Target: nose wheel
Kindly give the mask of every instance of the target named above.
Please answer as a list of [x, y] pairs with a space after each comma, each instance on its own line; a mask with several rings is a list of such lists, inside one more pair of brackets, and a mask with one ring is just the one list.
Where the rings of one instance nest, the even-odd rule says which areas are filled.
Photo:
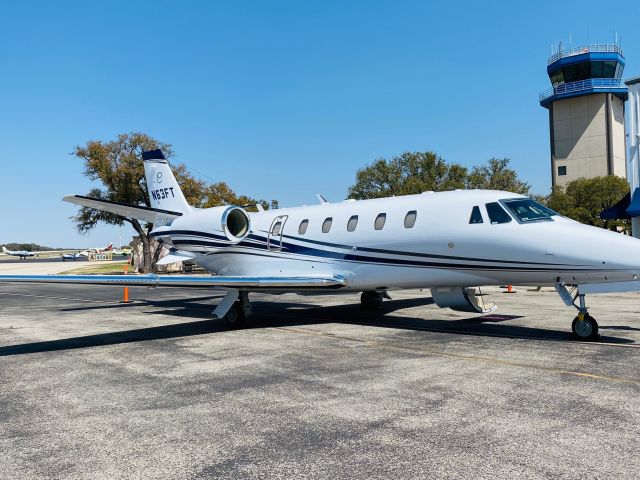
[[[558, 281], [555, 286], [556, 290], [563, 301], [566, 305], [575, 307], [579, 312], [577, 317], [572, 321], [572, 330], [575, 337], [580, 340], [585, 341], [593, 341], [599, 339], [598, 329], [598, 323], [588, 312], [586, 305], [585, 293], [580, 293], [576, 287], [574, 296], [567, 288], [565, 284]], [[578, 304], [575, 303], [578, 299]]]
[[576, 316], [572, 323], [572, 329], [573, 333], [579, 340], [590, 341], [599, 339], [598, 328], [598, 324], [596, 320], [587, 313], [580, 312], [578, 316]]

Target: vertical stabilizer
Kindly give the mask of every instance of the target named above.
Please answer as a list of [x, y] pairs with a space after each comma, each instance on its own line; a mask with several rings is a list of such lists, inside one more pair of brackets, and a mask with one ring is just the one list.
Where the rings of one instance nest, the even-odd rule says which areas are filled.
[[188, 204], [161, 150], [160, 149], [143, 152], [144, 168], [151, 205], [151, 207], [166, 210], [183, 213], [189, 212], [191, 208]]

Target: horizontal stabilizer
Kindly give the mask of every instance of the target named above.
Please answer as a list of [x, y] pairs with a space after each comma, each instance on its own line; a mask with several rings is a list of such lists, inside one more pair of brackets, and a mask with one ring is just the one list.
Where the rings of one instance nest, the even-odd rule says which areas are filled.
[[123, 203], [77, 195], [68, 195], [62, 198], [65, 201], [86, 207], [92, 208], [122, 216], [128, 218], [133, 218], [158, 225], [165, 225], [170, 223], [176, 218], [182, 215], [182, 213], [154, 208], [139, 206], [128, 205]]
[[217, 288], [228, 288], [244, 290], [267, 290], [290, 291], [313, 289], [335, 289], [345, 287], [347, 284], [345, 279], [339, 276], [289, 277], [232, 277], [214, 276], [160, 275], [148, 274], [150, 275], [0, 275], [0, 283], [43, 283], [128, 286], [168, 287]]

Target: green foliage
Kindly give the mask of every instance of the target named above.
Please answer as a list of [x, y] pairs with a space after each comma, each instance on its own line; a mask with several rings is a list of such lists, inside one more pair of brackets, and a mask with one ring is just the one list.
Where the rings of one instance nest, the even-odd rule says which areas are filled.
[[355, 184], [349, 188], [348, 196], [355, 199], [376, 198], [397, 195], [413, 194], [431, 190], [449, 190], [457, 188], [463, 188], [467, 173], [467, 169], [459, 164], [448, 165], [443, 159], [432, 152], [406, 152], [401, 155], [388, 160], [381, 158], [370, 165], [357, 171]]
[[466, 187], [471, 188], [508, 191], [525, 195], [529, 193], [530, 187], [527, 183], [520, 180], [515, 170], [509, 168], [509, 159], [505, 158], [501, 159], [493, 158], [488, 161], [486, 165], [478, 166], [474, 166], [468, 177]]
[[626, 229], [630, 228], [629, 220], [603, 220], [598, 216], [601, 212], [617, 203], [630, 190], [626, 179], [616, 176], [602, 176], [591, 178], [581, 178], [568, 183], [565, 188], [555, 187], [552, 192], [547, 198], [545, 203], [550, 208], [565, 216], [586, 224], [614, 230], [621, 228]]
[[490, 159], [486, 165], [473, 167], [471, 171], [459, 164], [447, 164], [446, 161], [432, 152], [406, 152], [389, 160], [382, 158], [356, 172], [356, 183], [349, 188], [348, 197], [358, 199], [375, 198], [388, 196], [414, 194], [426, 191], [442, 191], [469, 188], [497, 189], [527, 194], [530, 188], [528, 184], [518, 179], [517, 173], [509, 167], [509, 159]]

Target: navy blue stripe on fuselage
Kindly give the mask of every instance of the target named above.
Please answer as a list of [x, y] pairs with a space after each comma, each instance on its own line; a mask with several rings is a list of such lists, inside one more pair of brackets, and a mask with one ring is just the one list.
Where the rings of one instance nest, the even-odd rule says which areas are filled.
[[[308, 239], [283, 234], [282, 237], [303, 243], [318, 245], [346, 250], [388, 255], [460, 261], [518, 265], [530, 265], [555, 267], [559, 266], [578, 267], [589, 267], [589, 265], [560, 264], [539, 262], [533, 262], [512, 260], [492, 259], [434, 254], [393, 250], [373, 248], [369, 247], [360, 247]], [[252, 246], [248, 240], [252, 240], [260, 242], [266, 247], [268, 232], [265, 232], [265, 236], [260, 236], [254, 233], [249, 234], [246, 239], [236, 244], [229, 242], [225, 236], [210, 233], [187, 230], [174, 230], [166, 233], [172, 236], [174, 235], [191, 236], [221, 240], [226, 243], [215, 245], [219, 247], [230, 246]], [[292, 253], [319, 252], [328, 252], [325, 250], [321, 250], [313, 248], [309, 246], [283, 241], [272, 241], [272, 244], [287, 250]]]
[[[272, 240], [271, 244], [281, 248], [291, 253], [296, 253], [302, 255], [308, 255], [341, 260], [359, 258], [371, 258], [380, 263], [394, 262], [398, 264], [403, 264], [405, 260], [382, 257], [372, 257], [351, 253], [356, 251], [376, 254], [409, 257], [427, 258], [465, 262], [481, 262], [485, 264], [536, 265], [527, 269], [545, 270], [545, 266], [554, 269], [561, 266], [566, 267], [591, 267], [587, 265], [580, 265], [548, 263], [468, 257], [412, 252], [365, 247], [359, 247], [302, 238], [284, 234], [281, 236], [299, 242], [346, 250], [350, 253], [335, 252], [289, 242]], [[230, 247], [237, 247], [256, 248], [252, 241], [266, 248], [267, 242], [267, 237], [251, 233], [243, 240], [236, 244], [231, 243], [225, 236], [212, 233], [189, 230], [174, 230], [166, 233], [172, 236], [191, 236], [219, 240], [218, 242], [199, 243], [195, 240], [174, 240], [173, 243], [177, 245], [199, 245], [219, 248]], [[422, 263], [435, 266], [444, 265], [454, 266], [458, 264], [413, 261], [414, 264]], [[523, 268], [518, 266], [518, 270]]]
[[[300, 255], [324, 260], [329, 259], [354, 263], [379, 264], [394, 266], [429, 268], [473, 270], [510, 271], [600, 271], [601, 269], [584, 266], [576, 268], [567, 268], [563, 265], [548, 264], [544, 267], [540, 266], [531, 267], [527, 266], [499, 265], [483, 265], [441, 262], [434, 262], [371, 256], [352, 253], [345, 253], [316, 249], [309, 247], [290, 244], [291, 248], [286, 253]], [[243, 254], [239, 251], [229, 251], [225, 248], [230, 246], [224, 243], [201, 240], [177, 240], [173, 243], [184, 247], [193, 246], [204, 246], [224, 249], [216, 252], [209, 253], [222, 254], [226, 253], [235, 254]], [[253, 247], [243, 247], [252, 250], [253, 254], [264, 250]], [[261, 256], [273, 257], [273, 254], [265, 253]]]

